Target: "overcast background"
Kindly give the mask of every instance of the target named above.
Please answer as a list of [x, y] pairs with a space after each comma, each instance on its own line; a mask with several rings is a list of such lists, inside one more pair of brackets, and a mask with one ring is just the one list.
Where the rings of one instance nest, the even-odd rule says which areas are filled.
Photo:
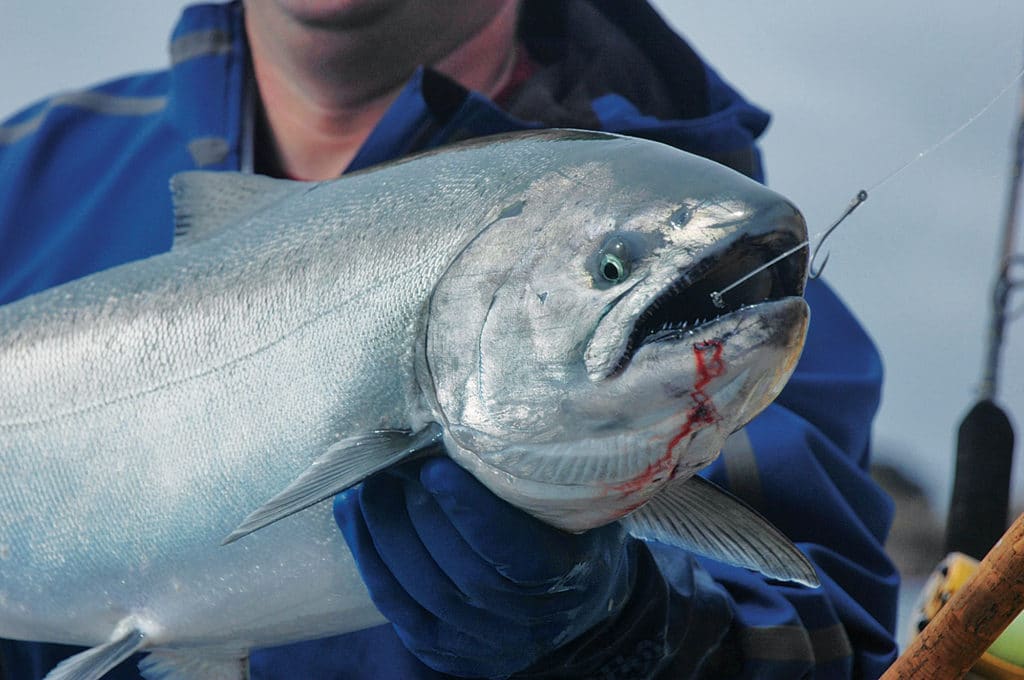
[[[813, 235], [824, 230], [859, 189], [872, 186], [973, 116], [1020, 71], [1024, 57], [1024, 1], [860, 0], [855, 2], [720, 0], [656, 0], [659, 10], [740, 90], [773, 113], [773, 122], [763, 141], [770, 185], [790, 197], [806, 214]], [[831, 239], [827, 275], [878, 341], [887, 367], [887, 385], [875, 436], [877, 457], [898, 466], [926, 488], [936, 510], [944, 516], [950, 488], [955, 427], [974, 398], [986, 345], [989, 299], [1004, 208], [1019, 89], [1016, 85], [967, 130], [878, 189]], [[41, 96], [135, 70], [159, 68], [166, 62], [166, 39], [183, 3], [172, 1], [101, 0], [55, 5], [34, 0], [0, 0], [0, 118]], [[1017, 423], [1024, 421], [1024, 323], [1009, 327], [999, 397]], [[1017, 502], [1024, 500], [1021, 465], [1015, 469]]]

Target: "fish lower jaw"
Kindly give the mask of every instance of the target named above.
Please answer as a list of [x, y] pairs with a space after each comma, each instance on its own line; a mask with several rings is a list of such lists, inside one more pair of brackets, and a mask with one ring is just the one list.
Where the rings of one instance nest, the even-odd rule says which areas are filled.
[[628, 334], [592, 340], [585, 357], [587, 375], [593, 383], [622, 378], [635, 368], [640, 368], [664, 351], [680, 350], [687, 353], [690, 349], [717, 343], [736, 344], [736, 337], [740, 331], [751, 335], [743, 340], [744, 348], [727, 350], [733, 354], [759, 344], [793, 344], [789, 339], [794, 329], [801, 329], [798, 345], [802, 343], [806, 327], [806, 302], [798, 295], [741, 306], [716, 316], [691, 322], [668, 323], [640, 337], [634, 337], [637, 328], [631, 327]]

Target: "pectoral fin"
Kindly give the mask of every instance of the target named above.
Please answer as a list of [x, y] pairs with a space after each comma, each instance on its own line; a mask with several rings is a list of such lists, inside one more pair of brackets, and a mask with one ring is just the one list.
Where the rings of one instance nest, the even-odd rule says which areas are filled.
[[706, 479], [695, 477], [668, 485], [643, 506], [620, 520], [627, 530], [636, 537], [676, 546], [733, 565], [755, 570], [773, 579], [796, 582], [811, 587], [818, 587], [820, 582], [811, 563], [789, 539], [758, 513], [740, 500]]
[[285, 489], [250, 514], [222, 543], [227, 544], [348, 489], [371, 475], [417, 454], [425, 452], [439, 445], [443, 435], [442, 428], [434, 422], [416, 433], [394, 430], [384, 430], [344, 439], [333, 445]]
[[69, 657], [60, 663], [45, 676], [44, 680], [97, 680], [145, 645], [145, 636], [139, 629], [132, 629], [111, 642], [92, 648]]

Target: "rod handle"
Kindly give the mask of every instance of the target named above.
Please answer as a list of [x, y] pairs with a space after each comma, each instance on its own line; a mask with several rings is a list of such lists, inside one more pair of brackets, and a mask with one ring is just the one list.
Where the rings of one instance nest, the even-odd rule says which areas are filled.
[[976, 573], [951, 599], [882, 676], [882, 680], [906, 680], [927, 678], [931, 680], [960, 680], [1003, 631], [1024, 608], [1024, 513], [1014, 522], [981, 562]]

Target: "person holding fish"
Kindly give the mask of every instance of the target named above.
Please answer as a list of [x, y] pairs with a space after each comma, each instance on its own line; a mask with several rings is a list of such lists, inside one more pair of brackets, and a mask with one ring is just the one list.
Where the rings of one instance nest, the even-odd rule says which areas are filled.
[[[643, 0], [333, 0], [248, 0], [187, 8], [171, 38], [169, 71], [126, 78], [38, 103], [0, 127], [0, 304], [171, 248], [175, 225], [166, 183], [185, 170], [239, 171], [295, 180], [326, 180], [417, 152], [495, 133], [554, 127], [600, 130], [651, 139], [710, 158], [758, 180], [764, 177], [755, 139], [767, 128], [768, 115], [743, 99]], [[376, 607], [390, 622], [337, 636], [251, 651], [248, 670], [255, 678], [499, 678], [877, 677], [894, 659], [897, 574], [882, 549], [893, 509], [867, 474], [870, 425], [879, 400], [881, 366], [876, 351], [858, 323], [824, 283], [813, 280], [804, 293], [814, 315], [803, 356], [778, 400], [728, 440], [722, 455], [701, 474], [747, 501], [798, 545], [820, 580], [819, 588], [786, 583], [660, 541], [635, 538], [618, 522], [575, 534], [557, 529], [506, 502], [448, 457], [404, 461], [335, 497], [334, 515]], [[7, 640], [0, 641], [0, 677], [40, 678], [68, 656], [73, 677], [139, 678], [138, 660], [112, 665], [144, 646], [142, 637], [96, 653], [63, 645]], [[227, 666], [166, 658], [147, 667], [150, 678], [207, 677]], [[601, 267], [610, 282], [625, 272], [615, 243]], [[708, 349], [695, 393], [716, 374], [714, 348]]]

